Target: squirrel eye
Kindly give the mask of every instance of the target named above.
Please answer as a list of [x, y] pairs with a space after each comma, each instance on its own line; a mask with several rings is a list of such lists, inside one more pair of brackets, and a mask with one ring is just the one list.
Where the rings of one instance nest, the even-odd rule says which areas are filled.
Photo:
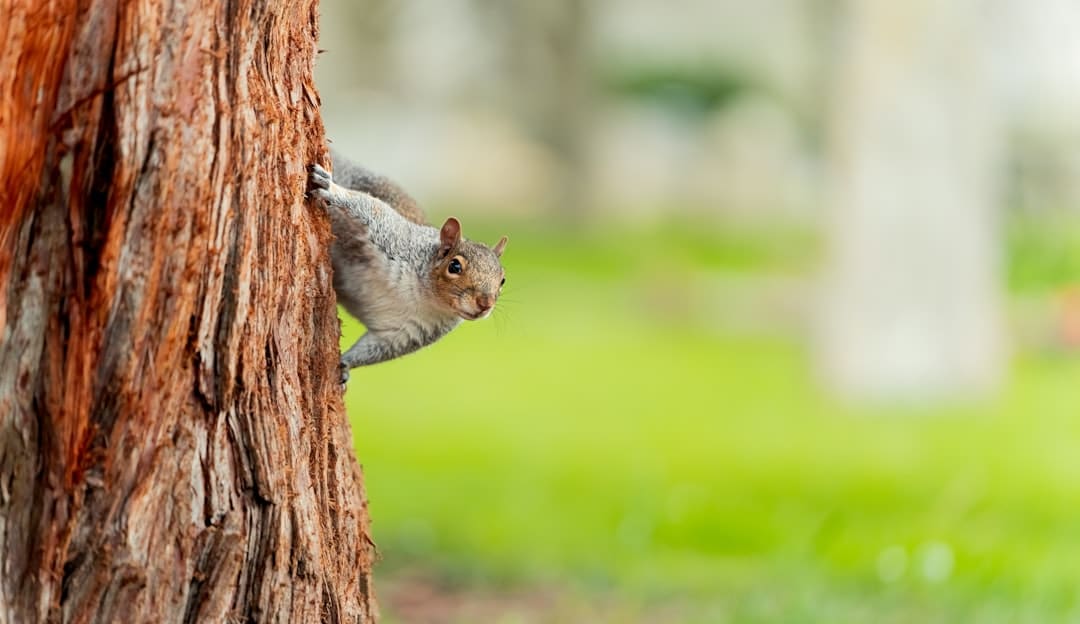
[[457, 258], [453, 258], [449, 264], [448, 272], [452, 274], [460, 274], [462, 271], [462, 266], [460, 262]]
[[503, 277], [500, 283], [500, 287], [501, 286], [505, 285], [506, 279], [507, 278]]

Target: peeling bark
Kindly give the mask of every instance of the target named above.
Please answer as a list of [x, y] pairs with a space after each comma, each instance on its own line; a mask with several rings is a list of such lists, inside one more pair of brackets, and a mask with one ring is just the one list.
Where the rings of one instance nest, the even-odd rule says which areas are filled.
[[375, 610], [369, 579], [373, 555], [360, 473], [337, 382], [338, 328], [326, 253], [330, 233], [323, 215], [304, 204], [305, 165], [327, 159], [312, 72], [318, 28], [316, 0], [269, 4], [253, 0], [13, 0], [0, 8], [0, 251], [0, 622], [372, 621]]

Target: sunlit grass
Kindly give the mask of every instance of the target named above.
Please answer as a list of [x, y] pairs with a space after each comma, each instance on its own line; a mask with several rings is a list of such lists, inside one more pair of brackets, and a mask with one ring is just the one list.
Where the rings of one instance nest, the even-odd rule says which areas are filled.
[[[890, 410], [880, 413], [837, 405], [817, 392], [805, 347], [790, 336], [745, 335], [695, 316], [673, 315], [666, 305], [674, 295], [657, 282], [653, 268], [662, 266], [689, 276], [752, 270], [786, 272], [806, 259], [749, 245], [742, 251], [691, 252], [674, 261], [665, 250], [686, 246], [683, 232], [630, 237], [640, 252], [621, 256], [601, 250], [628, 244], [569, 237], [518, 236], [507, 252], [508, 287], [494, 321], [466, 324], [436, 346], [401, 360], [354, 372], [347, 397], [385, 573], [419, 564], [454, 583], [487, 585], [539, 583], [646, 605], [676, 600], [688, 621], [1051, 621], [1079, 614], [1080, 540], [1073, 518], [1080, 501], [1080, 420], [1075, 412], [1080, 363], [1029, 356], [1018, 359], [1014, 381], [998, 400], [982, 405]], [[347, 323], [347, 339], [359, 330]]]

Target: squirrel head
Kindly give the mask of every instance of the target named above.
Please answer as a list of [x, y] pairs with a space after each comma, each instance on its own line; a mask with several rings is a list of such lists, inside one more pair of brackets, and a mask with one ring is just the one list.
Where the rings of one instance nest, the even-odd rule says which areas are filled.
[[508, 239], [504, 235], [494, 247], [464, 239], [461, 235], [461, 226], [456, 218], [450, 217], [440, 229], [440, 241], [432, 272], [434, 290], [438, 301], [463, 319], [474, 320], [487, 317], [493, 309], [505, 281], [505, 272], [499, 260], [505, 248]]

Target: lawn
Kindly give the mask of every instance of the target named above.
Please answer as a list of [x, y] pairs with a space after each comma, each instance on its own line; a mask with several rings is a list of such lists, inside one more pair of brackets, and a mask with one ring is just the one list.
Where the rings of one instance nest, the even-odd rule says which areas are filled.
[[[466, 324], [436, 346], [398, 361], [354, 372], [346, 399], [369, 493], [374, 533], [382, 557], [376, 581], [386, 586], [419, 573], [466, 603], [472, 595], [547, 597], [504, 601], [490, 621], [852, 622], [1046, 622], [1080, 618], [1080, 535], [1074, 519], [1080, 504], [1080, 419], [1076, 407], [1080, 361], [1062, 354], [1030, 351], [1017, 356], [1012, 380], [999, 397], [980, 405], [844, 407], [822, 395], [815, 385], [798, 300], [813, 261], [813, 240], [796, 232], [707, 233], [691, 228], [663, 227], [605, 235], [567, 234], [518, 224], [505, 258], [509, 280], [494, 320]], [[405, 620], [392, 601], [383, 600], [388, 622]], [[346, 340], [358, 336], [359, 326], [346, 322]], [[480, 229], [486, 240], [502, 232]]]

